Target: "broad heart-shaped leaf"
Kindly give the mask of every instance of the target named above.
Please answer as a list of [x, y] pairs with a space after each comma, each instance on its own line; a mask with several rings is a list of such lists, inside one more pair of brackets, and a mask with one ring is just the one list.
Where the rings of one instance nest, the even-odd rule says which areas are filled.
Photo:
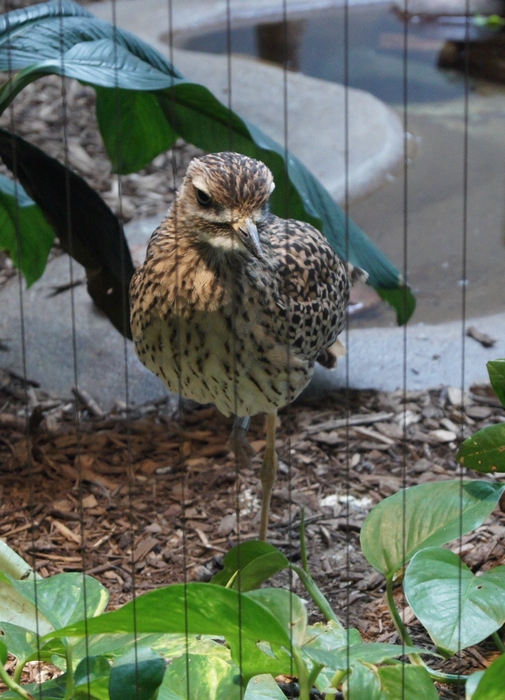
[[452, 653], [477, 643], [499, 629], [505, 622], [505, 566], [499, 566], [479, 576], [475, 576], [456, 554], [446, 549], [431, 547], [418, 552], [412, 559], [405, 573], [404, 590], [410, 606], [418, 618], [426, 628], [437, 647], [445, 652]]
[[361, 531], [361, 546], [367, 561], [376, 569], [387, 577], [393, 576], [395, 572], [411, 559], [416, 552], [426, 547], [443, 545], [481, 525], [496, 506], [505, 487], [499, 484], [482, 481], [465, 481], [453, 480], [436, 483], [421, 484], [401, 491], [387, 498], [374, 507], [366, 519]]
[[[240, 544], [232, 548], [225, 556], [223, 562], [223, 570], [213, 577], [212, 584], [227, 585], [231, 578], [234, 577], [233, 588], [245, 592], [257, 588], [276, 573], [287, 567], [289, 563], [286, 557], [278, 550], [267, 542], [256, 540], [252, 540]], [[236, 575], [240, 570], [240, 576]]]
[[457, 458], [458, 462], [468, 468], [482, 473], [497, 472], [505, 472], [505, 424], [500, 423], [488, 426], [478, 431], [472, 436], [464, 441], [460, 446], [457, 453]]
[[487, 366], [488, 372], [492, 386], [497, 396], [504, 407], [505, 407], [505, 359], [496, 359], [498, 360], [488, 361]]
[[[399, 322], [405, 322], [414, 309], [415, 301], [411, 291], [402, 285], [399, 272], [331, 198], [329, 194], [307, 169], [291, 155], [284, 159], [285, 149], [219, 102], [206, 88], [183, 80], [174, 68], [152, 49], [127, 33], [76, 9], [71, 1], [63, 3], [63, 22], [56, 28], [55, 19], [59, 16], [54, 0], [49, 9], [24, 13], [20, 10], [14, 18], [5, 20], [0, 30], [0, 69], [22, 70], [0, 90], [0, 110], [5, 109], [16, 93], [32, 80], [49, 73], [64, 74], [96, 87], [149, 91], [155, 94], [173, 133], [209, 151], [234, 149], [263, 160], [272, 170], [278, 186], [272, 198], [272, 209], [278, 215], [305, 220], [319, 227], [339, 255], [364, 268], [369, 274], [369, 281], [396, 310]], [[146, 111], [160, 130], [159, 135], [149, 134], [145, 149], [136, 140], [129, 151], [130, 139], [123, 140], [120, 155], [114, 130], [110, 128], [103, 134], [107, 149], [116, 164], [125, 167], [143, 167], [142, 152], [153, 152], [153, 143], [166, 144], [172, 137], [151, 104], [142, 99], [136, 104], [129, 100], [129, 110], [136, 122], [141, 118], [140, 110]], [[117, 101], [111, 98], [98, 107], [101, 125], [106, 120], [118, 125]], [[63, 35], [60, 43], [56, 43], [56, 29]], [[7, 31], [15, 25], [14, 32]]]
[[237, 667], [217, 656], [193, 654], [188, 654], [187, 656], [178, 658], [172, 661], [168, 666], [160, 692], [159, 700], [163, 700], [166, 689], [171, 690], [175, 697], [184, 700], [197, 700], [201, 698], [207, 700], [241, 700], [243, 693], [241, 689], [240, 672]]
[[240, 619], [240, 635], [287, 646], [290, 642], [290, 634], [265, 605], [250, 598], [251, 594], [240, 594], [236, 591], [207, 583], [190, 583], [188, 584], [176, 584], [149, 592], [116, 610], [88, 620], [72, 624], [49, 635], [50, 637], [63, 636], [83, 636], [87, 634], [118, 633], [154, 633], [203, 634], [223, 636], [230, 641], [238, 637]]
[[351, 667], [358, 662], [373, 664], [379, 664], [385, 661], [396, 658], [403, 655], [414, 653], [427, 653], [424, 648], [374, 642], [370, 643], [361, 643], [332, 650], [327, 650], [310, 647], [304, 647], [304, 652], [316, 663], [323, 664], [334, 670], [345, 670]]
[[78, 573], [62, 573], [49, 578], [32, 581], [20, 581], [7, 577], [15, 590], [27, 601], [56, 629], [75, 622], [89, 616], [90, 617], [102, 613], [108, 601], [108, 594], [105, 588], [94, 578]]
[[25, 278], [28, 287], [40, 277], [44, 271], [50, 249], [54, 241], [55, 233], [45, 219], [41, 211], [26, 194], [21, 185], [15, 183], [4, 175], [0, 174], [0, 249], [6, 251], [16, 267], [21, 271]]
[[505, 685], [504, 681], [505, 675], [505, 654], [501, 654], [483, 674], [473, 695], [471, 696], [472, 700], [505, 700]]
[[280, 689], [273, 677], [269, 674], [260, 674], [251, 679], [247, 685], [243, 700], [286, 700], [286, 696]]
[[109, 692], [110, 700], [149, 700], [153, 697], [163, 680], [166, 664], [164, 659], [147, 647], [135, 647], [116, 660], [110, 672], [109, 685]]
[[427, 671], [422, 667], [403, 664], [398, 664], [376, 668], [359, 663], [353, 667], [351, 674], [344, 684], [343, 691], [345, 700], [439, 700], [439, 696]]
[[[40, 217], [50, 222], [60, 241], [62, 248], [86, 268], [88, 292], [97, 306], [106, 314], [116, 328], [127, 337], [131, 337], [128, 315], [128, 288], [134, 269], [129, 249], [118, 219], [96, 192], [91, 189], [84, 180], [36, 147], [19, 137], [0, 128], [0, 156], [8, 168], [15, 172], [21, 183], [43, 213]], [[31, 237], [26, 244], [31, 244]], [[53, 232], [51, 242], [55, 239]]]

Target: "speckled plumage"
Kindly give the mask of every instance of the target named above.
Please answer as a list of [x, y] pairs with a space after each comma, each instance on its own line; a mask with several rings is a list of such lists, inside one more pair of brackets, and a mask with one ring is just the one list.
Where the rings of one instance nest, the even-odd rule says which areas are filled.
[[351, 278], [362, 272], [341, 261], [321, 233], [307, 223], [280, 219], [269, 212], [267, 205], [273, 186], [272, 174], [262, 162], [234, 153], [209, 154], [191, 162], [182, 185], [167, 216], [152, 235], [144, 264], [134, 274], [131, 284], [131, 325], [137, 353], [142, 362], [165, 382], [170, 390], [202, 403], [213, 402], [224, 415], [251, 416], [260, 412], [273, 413], [293, 400], [309, 382], [317, 357], [335, 342], [344, 325]]

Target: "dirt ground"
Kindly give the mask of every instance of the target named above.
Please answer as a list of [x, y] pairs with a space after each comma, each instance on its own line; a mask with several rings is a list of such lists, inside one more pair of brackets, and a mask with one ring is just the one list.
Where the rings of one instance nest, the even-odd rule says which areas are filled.
[[[254, 418], [249, 435], [256, 453], [251, 469], [238, 470], [227, 443], [231, 425], [213, 407], [171, 402], [103, 415], [95, 404], [51, 397], [4, 370], [0, 375], [0, 536], [44, 576], [66, 571], [85, 571], [99, 579], [111, 593], [111, 607], [153, 588], [185, 580], [207, 580], [219, 569], [224, 554], [238, 541], [257, 536], [260, 489], [258, 473], [265, 442], [263, 420]], [[406, 393], [342, 392], [317, 403], [299, 401], [281, 413], [278, 431], [279, 474], [274, 490], [269, 540], [292, 560], [298, 560], [300, 511], [305, 508], [310, 568], [318, 585], [344, 623], [357, 627], [367, 640], [397, 642], [397, 637], [385, 604], [383, 578], [364, 560], [359, 547], [359, 530], [372, 505], [403, 487], [435, 480], [457, 478], [462, 474], [454, 458], [458, 441], [483, 426], [504, 420], [503, 412], [489, 387], [474, 387], [462, 412], [457, 389]], [[482, 527], [462, 539], [463, 560], [476, 572], [504, 563], [505, 550], [505, 515], [498, 509]], [[460, 658], [436, 665], [446, 670], [467, 672], [486, 667], [497, 656], [491, 642], [464, 651]], [[405, 615], [415, 642], [430, 647], [430, 641], [408, 608]], [[294, 582], [295, 593], [307, 597], [300, 583]], [[273, 585], [286, 585], [285, 577], [278, 575]], [[444, 697], [459, 697], [448, 688]], [[312, 621], [321, 617], [312, 609]]]
[[[254, 418], [249, 435], [256, 453], [251, 469], [238, 470], [227, 443], [231, 424], [213, 408], [169, 402], [130, 408], [119, 405], [108, 415], [86, 398], [47, 396], [31, 381], [0, 369], [0, 536], [44, 576], [66, 571], [84, 571], [98, 578], [110, 591], [112, 607], [152, 588], [186, 580], [208, 580], [219, 568], [224, 554], [238, 541], [257, 536], [260, 489], [258, 474], [265, 442], [262, 417]], [[462, 476], [454, 458], [459, 441], [485, 425], [504, 421], [503, 411], [489, 387], [474, 387], [462, 411], [457, 389], [410, 392], [343, 391], [317, 403], [300, 400], [280, 414], [277, 444], [281, 467], [274, 491], [269, 541], [293, 560], [300, 559], [299, 530], [301, 508], [305, 509], [310, 565], [314, 578], [343, 622], [358, 628], [366, 640], [394, 642], [398, 639], [384, 602], [384, 580], [365, 561], [359, 547], [359, 529], [372, 506], [404, 486]], [[161, 155], [142, 172], [123, 177], [119, 189], [96, 128], [93, 91], [76, 83], [67, 83], [67, 152], [63, 146], [62, 86], [59, 78], [46, 78], [22, 92], [0, 122], [58, 158], [69, 162], [125, 220], [164, 213], [174, 193], [171, 151]], [[505, 563], [505, 515], [498, 509], [481, 528], [462, 539], [463, 559], [475, 572]], [[446, 671], [468, 672], [488, 666], [496, 655], [493, 645], [486, 642], [463, 652], [458, 659], [434, 664]], [[196, 149], [179, 142], [176, 149], [176, 174], [178, 180]], [[431, 642], [408, 609], [405, 616], [414, 642], [428, 646]], [[7, 258], [0, 258], [0, 285], [16, 274]], [[443, 689], [443, 698], [461, 697], [452, 689]], [[294, 581], [294, 591], [306, 599], [301, 583]], [[287, 583], [281, 574], [274, 581], [275, 586]], [[321, 617], [311, 608], [312, 621]]]

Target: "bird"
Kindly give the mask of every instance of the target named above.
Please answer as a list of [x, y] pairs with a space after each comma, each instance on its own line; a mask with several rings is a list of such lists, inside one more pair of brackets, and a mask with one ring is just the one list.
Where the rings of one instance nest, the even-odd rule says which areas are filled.
[[135, 271], [130, 284], [131, 326], [136, 353], [141, 362], [164, 382], [169, 390], [201, 404], [213, 403], [224, 416], [235, 416], [230, 442], [239, 464], [249, 464], [254, 453], [246, 437], [251, 416], [266, 413], [266, 445], [260, 473], [262, 496], [259, 538], [266, 541], [271, 497], [278, 464], [275, 445], [277, 411], [292, 402], [310, 382], [317, 359], [339, 356], [342, 345], [337, 337], [344, 327], [351, 285], [366, 279], [367, 272], [340, 259], [321, 232], [307, 222], [280, 218], [269, 211], [269, 198], [275, 187], [272, 171], [261, 161], [235, 152], [219, 152], [192, 159], [168, 213], [151, 236], [144, 263]]

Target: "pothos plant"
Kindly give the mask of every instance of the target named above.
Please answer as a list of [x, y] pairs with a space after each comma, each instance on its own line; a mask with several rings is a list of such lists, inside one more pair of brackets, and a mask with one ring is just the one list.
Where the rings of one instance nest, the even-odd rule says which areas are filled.
[[[0, 93], [0, 115], [29, 83], [53, 73], [93, 87], [96, 93], [96, 113], [100, 132], [114, 171], [120, 175], [138, 171], [181, 138], [207, 151], [232, 149], [264, 161], [272, 170], [277, 186], [271, 198], [271, 209], [280, 216], [306, 220], [320, 229], [340, 256], [369, 271], [368, 281], [397, 312], [398, 323], [405, 323], [414, 311], [416, 301], [395, 267], [333, 200], [327, 191], [299, 160], [255, 126], [222, 104], [206, 87], [187, 81], [163, 55], [135, 36], [96, 17], [72, 0], [53, 0], [0, 15], [0, 70], [6, 74]], [[131, 256], [118, 219], [83, 179], [33, 145], [4, 129], [0, 129], [0, 157], [15, 176], [15, 182], [0, 175], [0, 248], [7, 250], [30, 284], [42, 274], [54, 237], [86, 269], [88, 291], [96, 304], [125, 336], [131, 335], [124, 307], [133, 270]]]

